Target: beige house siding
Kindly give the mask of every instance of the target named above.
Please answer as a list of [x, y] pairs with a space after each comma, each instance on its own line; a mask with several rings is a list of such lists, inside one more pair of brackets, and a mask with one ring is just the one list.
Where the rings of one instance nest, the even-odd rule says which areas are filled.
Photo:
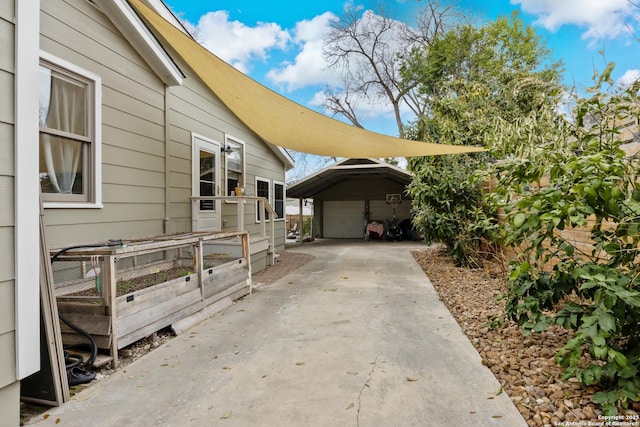
[[[250, 195], [256, 194], [255, 183], [255, 177], [259, 177], [263, 179], [267, 179], [271, 182], [270, 189], [270, 193], [272, 198], [271, 203], [274, 208], [274, 182], [285, 183], [285, 171], [282, 164], [268, 146], [262, 144], [255, 146], [249, 146], [247, 149], [247, 169], [249, 173], [246, 184]], [[286, 229], [286, 219], [284, 216], [275, 220], [275, 245], [277, 252], [282, 252], [284, 249]], [[248, 209], [246, 215], [251, 216], [247, 220], [251, 224], [257, 229], [255, 209]], [[286, 208], [286, 194], [283, 208]]]
[[100, 76], [102, 81], [102, 181], [103, 207], [96, 209], [46, 209], [46, 216], [48, 244], [53, 247], [123, 238], [135, 238], [163, 234], [165, 169], [164, 160], [164, 84], [155, 74], [105, 15], [86, 1], [72, 0], [49, 0], [41, 4], [41, 49], [46, 52]]
[[[245, 188], [248, 195], [256, 195], [255, 182], [256, 177], [270, 180], [273, 193], [273, 181], [284, 183], [285, 172], [282, 160], [277, 157], [273, 150], [244, 125], [185, 65], [177, 62], [186, 76], [183, 87], [170, 87], [169, 107], [170, 139], [168, 166], [170, 179], [168, 232], [181, 232], [191, 230], [191, 206], [190, 202], [192, 181], [191, 177], [192, 133], [214, 140], [224, 147], [226, 136], [244, 142], [245, 152], [245, 168], [244, 172]], [[222, 214], [223, 229], [231, 230], [237, 227], [236, 205], [232, 203], [222, 203]], [[255, 208], [248, 203], [245, 212], [245, 228], [254, 238], [259, 232], [259, 226], [256, 222]], [[284, 250], [285, 220], [277, 220], [276, 225], [276, 246], [280, 251]], [[224, 162], [221, 160], [221, 185], [225, 189], [225, 177]], [[173, 53], [174, 59], [179, 57]], [[260, 266], [259, 261], [254, 266]]]
[[168, 162], [170, 189], [170, 199], [168, 232], [175, 232], [191, 231], [191, 204], [190, 199], [192, 192], [192, 133], [197, 134], [216, 141], [222, 145], [224, 141], [224, 132], [220, 130], [222, 121], [216, 113], [224, 111], [219, 102], [207, 88], [189, 74], [188, 70], [179, 63], [180, 67], [187, 76], [182, 87], [170, 87], [168, 103], [170, 127], [170, 141]]
[[19, 383], [16, 378], [15, 311], [14, 231], [15, 220], [14, 215], [14, 104], [14, 4], [13, 0], [0, 0], [0, 91], [3, 95], [0, 99], [0, 416], [2, 420], [14, 423], [19, 420]]
[[[102, 209], [47, 209], [46, 216], [48, 244], [53, 247], [123, 238], [137, 238], [162, 234], [191, 231], [191, 138], [193, 133], [215, 140], [224, 146], [226, 134], [244, 141], [246, 150], [245, 186], [250, 195], [255, 194], [255, 176], [284, 183], [285, 174], [283, 161], [224, 106], [221, 102], [179, 59], [178, 55], [171, 53], [181, 70], [187, 75], [183, 86], [166, 87], [105, 15], [85, 1], [73, 0], [50, 0], [42, 4], [41, 43], [42, 50], [100, 76], [102, 80]], [[254, 237], [259, 231], [254, 207], [245, 210], [245, 227]], [[227, 221], [225, 229], [234, 229], [236, 225], [235, 206], [223, 205], [222, 218]], [[276, 221], [276, 245], [284, 250], [284, 221]], [[165, 120], [170, 123], [166, 131]]]
[[[101, 176], [102, 204], [91, 208], [49, 208], [45, 210], [46, 235], [50, 248], [117, 238], [138, 238], [173, 231], [165, 229], [165, 217], [176, 218], [190, 228], [191, 148], [191, 131], [210, 136], [223, 144], [227, 132], [247, 142], [247, 187], [253, 187], [255, 173], [270, 179], [284, 181], [284, 163], [261, 141], [248, 130], [196, 79], [192, 78], [186, 87], [169, 89], [105, 15], [86, 0], [19, 0], [0, 0], [0, 94], [0, 175], [0, 419], [9, 425], [19, 425], [20, 384], [18, 379], [38, 370], [31, 363], [38, 353], [36, 344], [25, 342], [38, 335], [16, 319], [27, 316], [37, 319], [37, 303], [30, 304], [26, 310], [20, 309], [28, 299], [22, 290], [34, 288], [33, 299], [37, 300], [37, 280], [29, 280], [30, 285], [17, 287], [15, 283], [23, 279], [21, 263], [16, 260], [16, 235], [26, 221], [16, 222], [16, 209], [33, 211], [37, 231], [37, 174], [29, 173], [36, 191], [18, 192], [15, 188], [25, 175], [25, 167], [16, 167], [16, 157], [26, 157], [13, 151], [24, 121], [34, 136], [25, 147], [31, 150], [37, 143], [37, 121], [16, 119], [16, 81], [37, 81], [36, 59], [38, 46], [45, 55], [52, 56], [100, 77], [102, 98], [101, 135]], [[27, 28], [26, 21], [30, 22], [32, 68], [26, 79], [16, 79], [16, 61], [23, 63], [15, 48], [18, 30]], [[36, 209], [31, 209], [18, 194], [33, 194]], [[252, 233], [257, 230], [251, 210], [247, 215]], [[33, 12], [40, 5], [40, 14], [28, 21], [26, 11]], [[27, 246], [37, 253], [37, 238], [32, 245], [19, 245], [22, 252]], [[37, 108], [37, 94], [26, 98]], [[177, 122], [169, 128], [165, 122], [168, 116]], [[174, 103], [170, 115], [164, 110], [167, 103]], [[31, 161], [35, 172], [38, 161], [35, 156]], [[165, 193], [168, 197], [170, 210], [166, 212]], [[23, 13], [16, 19], [16, 4]], [[176, 93], [167, 100], [165, 94], [171, 91]], [[173, 143], [167, 146], [165, 142], [169, 137]]]

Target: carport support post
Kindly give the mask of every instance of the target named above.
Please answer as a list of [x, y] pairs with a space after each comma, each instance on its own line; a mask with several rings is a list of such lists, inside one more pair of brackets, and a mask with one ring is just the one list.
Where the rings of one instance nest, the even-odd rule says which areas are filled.
[[303, 200], [301, 197], [299, 200], [299, 219], [298, 217], [299, 224], [299, 228], [298, 241], [301, 242], [303, 241], [304, 224], [303, 219], [304, 219], [303, 210]]

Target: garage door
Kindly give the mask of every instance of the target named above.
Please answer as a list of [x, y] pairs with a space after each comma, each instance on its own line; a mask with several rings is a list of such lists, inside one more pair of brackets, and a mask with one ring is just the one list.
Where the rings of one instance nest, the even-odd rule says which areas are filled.
[[363, 238], [364, 232], [364, 201], [326, 201], [323, 206], [324, 216], [323, 220], [324, 230], [324, 237], [329, 238]]

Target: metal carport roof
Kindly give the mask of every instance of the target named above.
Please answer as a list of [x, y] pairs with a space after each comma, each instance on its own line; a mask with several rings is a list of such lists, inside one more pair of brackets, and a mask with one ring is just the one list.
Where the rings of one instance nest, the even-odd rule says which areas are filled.
[[409, 184], [412, 178], [411, 174], [400, 168], [376, 159], [370, 158], [364, 159], [346, 159], [313, 174], [287, 187], [287, 197], [296, 198], [312, 198], [319, 193], [328, 189], [347, 180], [362, 177], [372, 178], [381, 177], [396, 182], [405, 186]]

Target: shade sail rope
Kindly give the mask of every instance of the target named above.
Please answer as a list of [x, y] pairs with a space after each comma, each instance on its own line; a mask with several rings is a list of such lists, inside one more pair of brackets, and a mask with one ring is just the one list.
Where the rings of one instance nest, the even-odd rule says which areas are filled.
[[346, 124], [300, 105], [280, 95], [248, 77], [220, 59], [138, 0], [129, 0], [132, 5], [148, 24], [184, 61], [192, 70], [237, 117], [262, 139], [272, 144], [293, 150], [322, 156], [356, 158], [375, 158], [425, 156], [483, 151], [481, 147], [459, 146], [421, 142], [397, 138], [369, 131]]

